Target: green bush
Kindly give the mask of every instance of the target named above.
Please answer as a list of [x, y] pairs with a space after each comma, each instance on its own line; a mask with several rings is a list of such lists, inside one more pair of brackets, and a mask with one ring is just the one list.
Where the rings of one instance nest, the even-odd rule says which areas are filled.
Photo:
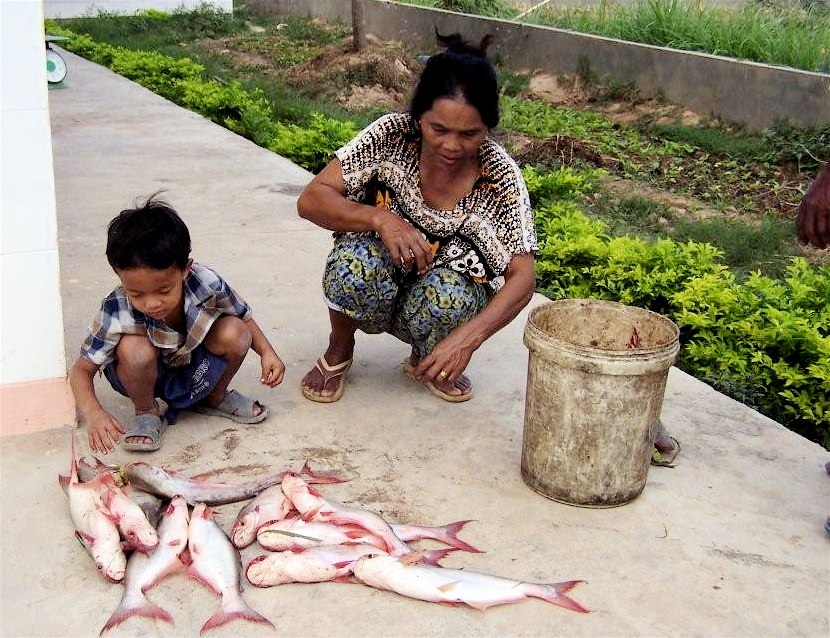
[[811, 267], [805, 259], [792, 259], [781, 281], [754, 273], [741, 283], [721, 261], [722, 253], [709, 244], [689, 241], [681, 243], [665, 238], [650, 243], [636, 237], [609, 237], [605, 224], [582, 213], [578, 199], [592, 190], [591, 177], [581, 182], [568, 170], [544, 174], [524, 169], [531, 198], [536, 205], [536, 224], [540, 246], [537, 264], [537, 279], [540, 291], [552, 299], [573, 297], [605, 299], [647, 308], [670, 317], [680, 326], [682, 345], [678, 367], [830, 449], [830, 267]]
[[321, 114], [314, 113], [308, 127], [301, 127], [293, 124], [285, 125], [281, 123], [277, 123], [274, 137], [268, 148], [273, 151], [290, 158], [308, 170], [318, 172], [333, 158], [334, 151], [354, 137], [358, 131], [357, 127], [351, 122], [342, 122], [328, 118]]

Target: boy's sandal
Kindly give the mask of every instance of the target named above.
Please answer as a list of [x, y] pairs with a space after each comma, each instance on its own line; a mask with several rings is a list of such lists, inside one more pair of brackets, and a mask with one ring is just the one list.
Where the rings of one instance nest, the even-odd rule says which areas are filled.
[[[465, 402], [472, 398], [473, 394], [472, 388], [467, 392], [459, 394], [451, 394], [443, 391], [430, 381], [423, 381], [422, 383], [436, 396], [448, 402], [455, 403]], [[415, 367], [408, 358], [402, 365], [404, 372], [412, 379], [416, 381], [422, 382], [415, 378], [413, 374]]]
[[[269, 409], [257, 401], [240, 393], [236, 390], [229, 390], [221, 401], [216, 407], [211, 407], [204, 403], [197, 404], [190, 409], [195, 412], [212, 416], [216, 416], [230, 419], [235, 422], [247, 424], [259, 423], [268, 417], [270, 413]], [[256, 407], [260, 408], [259, 412], [254, 411]]]
[[[163, 414], [161, 416], [151, 413], [143, 413], [134, 415], [130, 430], [124, 436], [124, 441], [123, 446], [125, 450], [139, 452], [150, 452], [158, 450], [161, 446], [161, 438], [167, 426], [165, 418]], [[143, 442], [129, 441], [130, 438], [148, 438], [152, 440], [152, 443]]]
[[314, 402], [329, 403], [338, 401], [344, 393], [345, 377], [353, 362], [351, 358], [339, 364], [332, 366], [328, 364], [324, 356], [320, 356], [315, 363], [315, 367], [319, 372], [323, 380], [321, 389], [325, 389], [330, 380], [340, 378], [339, 383], [335, 391], [330, 396], [322, 395], [306, 385], [302, 385], [302, 393], [304, 397]]

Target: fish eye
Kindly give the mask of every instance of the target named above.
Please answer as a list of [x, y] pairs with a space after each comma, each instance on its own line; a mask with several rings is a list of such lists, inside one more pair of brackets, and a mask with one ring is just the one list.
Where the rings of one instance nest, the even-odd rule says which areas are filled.
[[103, 571], [103, 565], [100, 563], [96, 564], [97, 571]]

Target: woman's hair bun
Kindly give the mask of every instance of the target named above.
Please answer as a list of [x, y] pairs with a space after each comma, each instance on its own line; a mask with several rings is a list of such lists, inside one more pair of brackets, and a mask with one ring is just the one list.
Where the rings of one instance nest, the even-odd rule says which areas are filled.
[[436, 37], [440, 45], [444, 47], [448, 52], [462, 54], [470, 55], [483, 58], [487, 57], [486, 51], [493, 39], [492, 34], [486, 34], [477, 46], [465, 40], [460, 33], [455, 33], [447, 35], [442, 35], [436, 30]]

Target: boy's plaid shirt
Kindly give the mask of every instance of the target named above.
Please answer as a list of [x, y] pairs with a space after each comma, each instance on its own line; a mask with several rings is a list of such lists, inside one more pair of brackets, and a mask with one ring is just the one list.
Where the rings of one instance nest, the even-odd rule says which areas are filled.
[[147, 335], [153, 345], [160, 349], [163, 363], [175, 367], [189, 364], [192, 351], [203, 341], [214, 321], [222, 315], [233, 315], [245, 320], [252, 318], [251, 309], [219, 275], [210, 269], [194, 262], [183, 286], [186, 334], [182, 334], [163, 323], [136, 310], [130, 302], [122, 286], [117, 287], [103, 300], [100, 312], [94, 317], [87, 336], [81, 347], [81, 356], [98, 366], [104, 366], [113, 361], [116, 347], [122, 335], [129, 334]]

